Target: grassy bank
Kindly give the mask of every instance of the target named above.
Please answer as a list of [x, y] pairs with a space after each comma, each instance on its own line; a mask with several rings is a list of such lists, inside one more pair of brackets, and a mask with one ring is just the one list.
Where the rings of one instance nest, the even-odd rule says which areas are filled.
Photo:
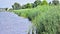
[[35, 8], [27, 9], [15, 10], [12, 11], [20, 16], [22, 16], [26, 18], [29, 18], [32, 22], [37, 28], [37, 33], [40, 34], [60, 34], [60, 6], [38, 6]]

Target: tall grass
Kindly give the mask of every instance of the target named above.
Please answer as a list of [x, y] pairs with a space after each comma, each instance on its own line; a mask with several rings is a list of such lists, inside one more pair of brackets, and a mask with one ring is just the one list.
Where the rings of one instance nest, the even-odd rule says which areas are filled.
[[56, 6], [48, 8], [47, 12], [46, 9], [42, 9], [46, 11], [43, 13], [42, 11], [42, 14], [38, 15], [33, 21], [33, 22], [37, 28], [37, 33], [40, 34], [60, 34], [60, 6]]
[[31, 20], [35, 18], [38, 14], [41, 14], [41, 12], [45, 12], [50, 9], [48, 8], [51, 6], [37, 6], [39, 7], [28, 9], [24, 9], [18, 10], [14, 10], [12, 11], [20, 16], [27, 17], [25, 18], [30, 18]]
[[20, 16], [27, 18], [29, 18], [31, 20], [35, 18], [40, 12], [40, 10], [39, 9], [31, 8], [33, 9], [28, 9], [16, 10], [12, 11]]
[[26, 18], [29, 18], [36, 27], [37, 29], [37, 34], [60, 34], [60, 6], [37, 6], [36, 8], [28, 9], [16, 10], [12, 11], [15, 13], [19, 15], [20, 16], [22, 16]]

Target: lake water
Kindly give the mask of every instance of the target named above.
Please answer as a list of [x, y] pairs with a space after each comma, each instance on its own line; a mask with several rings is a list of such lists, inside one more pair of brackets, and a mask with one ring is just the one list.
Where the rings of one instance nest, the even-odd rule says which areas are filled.
[[29, 29], [31, 26], [31, 22], [26, 18], [21, 17], [13, 13], [9, 12], [0, 12], [0, 34], [27, 34], [29, 30]]

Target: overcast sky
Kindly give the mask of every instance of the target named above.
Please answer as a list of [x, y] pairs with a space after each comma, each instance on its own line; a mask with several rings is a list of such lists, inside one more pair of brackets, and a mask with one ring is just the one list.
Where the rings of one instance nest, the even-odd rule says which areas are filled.
[[[36, 0], [0, 0], [0, 8], [11, 8], [12, 5], [16, 2], [20, 3], [22, 5], [28, 3], [32, 3]], [[47, 0], [48, 2], [52, 0]]]

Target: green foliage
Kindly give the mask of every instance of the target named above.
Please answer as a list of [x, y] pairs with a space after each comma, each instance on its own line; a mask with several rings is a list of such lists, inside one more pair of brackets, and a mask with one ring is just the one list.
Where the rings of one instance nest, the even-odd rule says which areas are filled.
[[33, 4], [32, 6], [32, 3], [28, 3], [24, 5], [23, 4], [22, 9], [31, 8], [32, 8]]
[[45, 0], [43, 0], [41, 4], [42, 5], [48, 5], [48, 2]]
[[37, 33], [38, 34], [60, 34], [60, 6], [52, 6], [45, 5], [41, 6], [37, 6], [36, 8], [26, 9], [16, 10], [12, 11], [20, 16], [24, 16], [22, 17], [28, 18], [29, 17], [32, 21], [32, 23], [36, 26], [37, 30], [36, 29]]
[[[33, 19], [39, 14], [39, 10], [33, 9], [24, 9], [20, 10], [14, 10], [13, 12], [19, 15], [20, 16], [26, 17], [27, 18], [31, 21]], [[32, 15], [31, 16], [31, 14], [32, 14]]]
[[45, 8], [44, 10], [45, 12], [39, 15], [35, 18], [33, 22], [37, 28], [37, 34], [60, 34], [60, 26], [59, 28], [60, 24], [60, 11], [59, 10], [60, 8], [59, 8], [55, 6], [51, 8], [49, 6], [49, 10], [45, 11]]
[[36, 0], [34, 3], [34, 7], [39, 6], [37, 5], [41, 5], [41, 1], [40, 0]]
[[32, 8], [32, 4], [31, 3], [27, 3], [26, 6], [26, 8]]
[[20, 4], [15, 2], [13, 6], [12, 4], [12, 8], [15, 10], [21, 9], [21, 8]]
[[50, 1], [48, 4], [47, 0], [42, 0], [44, 1], [38, 0], [37, 0], [33, 3], [28, 3], [24, 5], [21, 6], [19, 3], [15, 2], [12, 6], [12, 7], [14, 10], [23, 9], [30, 8], [34, 8], [40, 5], [40, 6], [43, 5], [59, 5], [59, 1], [57, 0], [53, 0], [52, 3]]

